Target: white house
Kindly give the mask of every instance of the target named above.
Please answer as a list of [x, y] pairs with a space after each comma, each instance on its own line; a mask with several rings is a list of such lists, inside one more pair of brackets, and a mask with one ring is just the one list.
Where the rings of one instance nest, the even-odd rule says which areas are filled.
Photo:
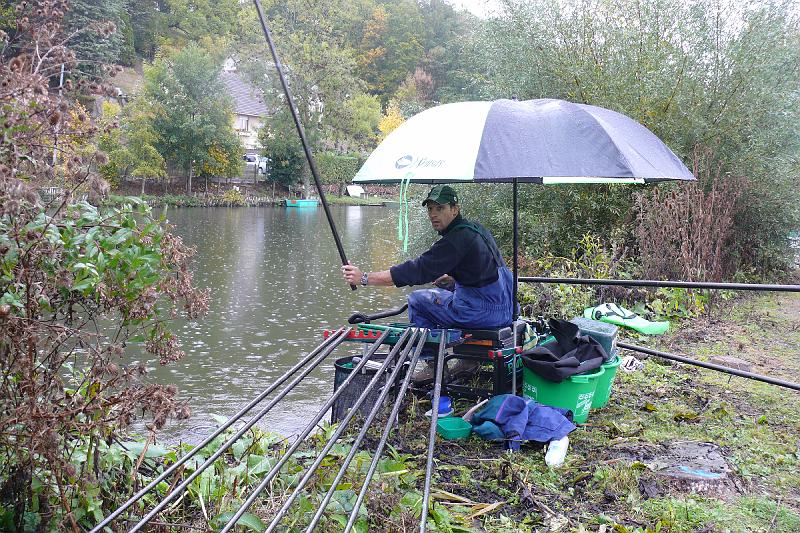
[[233, 100], [235, 117], [234, 122], [234, 128], [239, 136], [247, 153], [256, 153], [262, 148], [258, 140], [258, 131], [263, 125], [269, 114], [259, 90], [245, 81], [235, 70], [227, 65], [220, 74], [220, 78]]

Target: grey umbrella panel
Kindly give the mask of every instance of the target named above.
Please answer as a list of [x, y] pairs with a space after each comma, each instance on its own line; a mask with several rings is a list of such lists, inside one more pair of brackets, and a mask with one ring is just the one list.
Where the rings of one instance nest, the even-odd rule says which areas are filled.
[[486, 119], [475, 165], [474, 175], [476, 181], [507, 181], [516, 177], [521, 181], [554, 182], [577, 182], [585, 177], [587, 181], [628, 181], [623, 178], [638, 178], [643, 181], [682, 180], [695, 179], [678, 157], [648, 129], [624, 115], [604, 108], [556, 100], [541, 99], [521, 102], [509, 100], [498, 100], [492, 105]]

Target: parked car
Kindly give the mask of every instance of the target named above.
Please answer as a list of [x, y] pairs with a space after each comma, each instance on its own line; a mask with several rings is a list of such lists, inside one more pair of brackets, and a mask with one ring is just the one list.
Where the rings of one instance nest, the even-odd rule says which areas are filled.
[[254, 166], [256, 166], [259, 174], [265, 175], [269, 172], [271, 163], [271, 159], [267, 157], [263, 156], [259, 156], [256, 154], [244, 154], [243, 158], [251, 174]]
[[262, 156], [258, 158], [258, 172], [265, 175], [269, 173], [270, 168], [271, 164], [271, 159], [267, 157]]

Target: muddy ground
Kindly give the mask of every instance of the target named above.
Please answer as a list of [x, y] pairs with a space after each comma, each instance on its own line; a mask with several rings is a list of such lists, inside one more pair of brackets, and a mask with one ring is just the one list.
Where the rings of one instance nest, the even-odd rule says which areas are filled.
[[[502, 446], [472, 438], [460, 441], [437, 440], [433, 493], [439, 505], [451, 511], [452, 518], [440, 528], [463, 527], [479, 531], [765, 531], [800, 532], [800, 392], [663, 359], [622, 352], [644, 361], [642, 370], [617, 375], [609, 407], [591, 412], [589, 420], [570, 435], [571, 442], [565, 466], [555, 471], [544, 466], [542, 445], [531, 444], [514, 454], [505, 452]], [[716, 356], [733, 356], [751, 364], [751, 371], [800, 384], [800, 294], [747, 295], [715, 303], [714, 315], [674, 324], [671, 332], [659, 339], [625, 334], [624, 341], [707, 361]], [[417, 468], [423, 470], [429, 422], [419, 414], [404, 424], [391, 443], [398, 452], [410, 455]], [[382, 522], [387, 530], [414, 529], [413, 520]], [[372, 517], [380, 515], [382, 495], [375, 494], [370, 508]], [[423, 402], [412, 411], [420, 414], [431, 406]], [[471, 404], [458, 401], [456, 415]], [[712, 461], [693, 464], [697, 458]]]

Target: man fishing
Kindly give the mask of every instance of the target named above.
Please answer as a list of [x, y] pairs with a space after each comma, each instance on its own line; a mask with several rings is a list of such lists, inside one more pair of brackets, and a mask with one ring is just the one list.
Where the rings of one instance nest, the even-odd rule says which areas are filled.
[[[430, 249], [417, 258], [392, 266], [388, 271], [364, 272], [352, 263], [342, 267], [343, 277], [348, 284], [359, 283], [364, 286], [413, 286], [435, 282], [438, 287], [416, 290], [408, 296], [409, 321], [417, 327], [432, 328], [485, 329], [506, 326], [512, 323], [513, 275], [506, 265], [490, 232], [484, 227], [461, 216], [457, 193], [451, 186], [437, 185], [431, 189], [421, 206], [426, 207], [431, 224], [441, 237]], [[448, 289], [441, 287], [451, 285]]]

